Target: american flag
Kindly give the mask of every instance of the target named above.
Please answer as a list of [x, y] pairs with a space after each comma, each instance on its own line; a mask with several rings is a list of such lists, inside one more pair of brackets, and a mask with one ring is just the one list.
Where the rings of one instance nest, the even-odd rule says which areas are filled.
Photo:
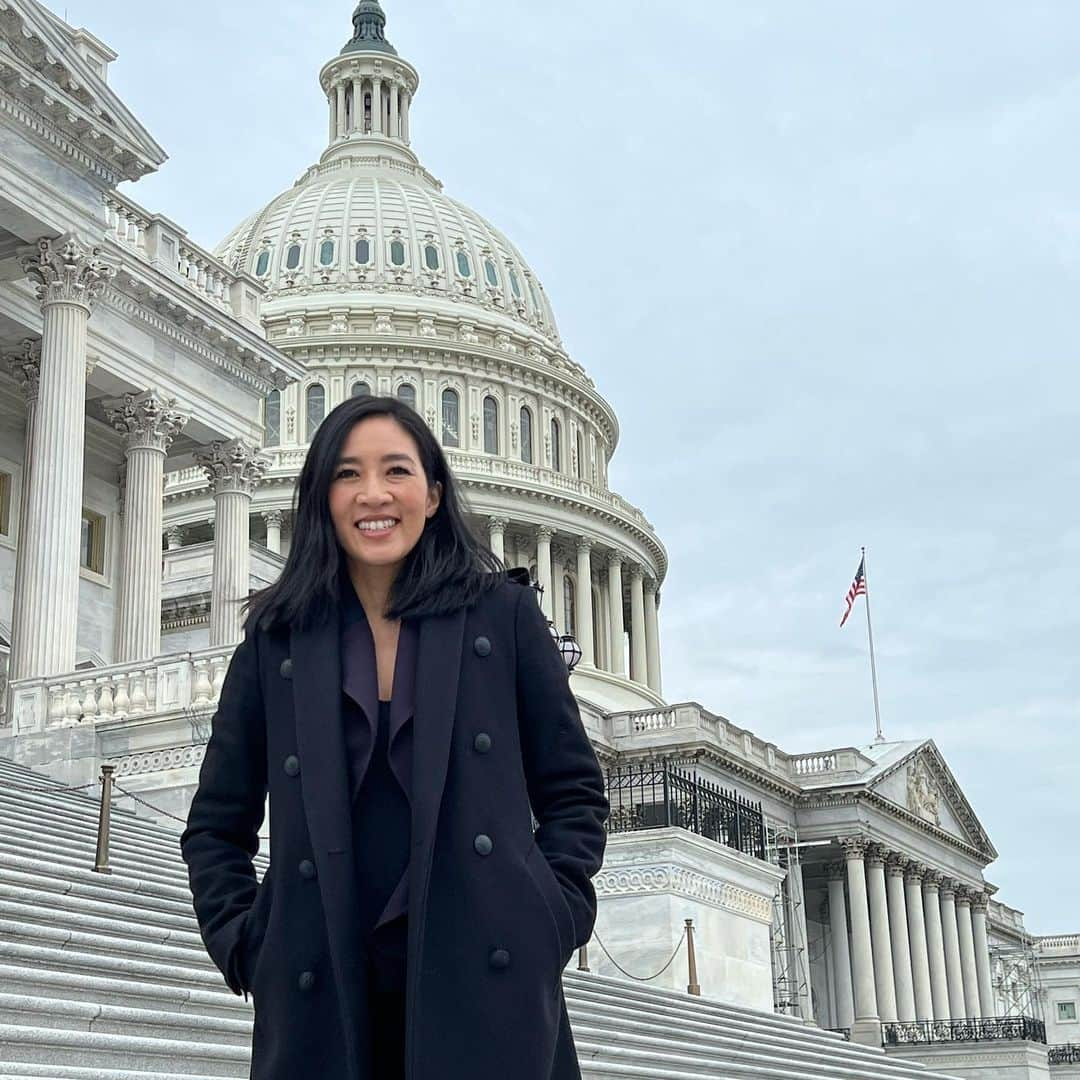
[[858, 567], [854, 580], [847, 593], [846, 600], [846, 608], [840, 623], [840, 627], [843, 627], [852, 609], [855, 599], [861, 594], [865, 595], [866, 591], [864, 568], [865, 556], [863, 556]]

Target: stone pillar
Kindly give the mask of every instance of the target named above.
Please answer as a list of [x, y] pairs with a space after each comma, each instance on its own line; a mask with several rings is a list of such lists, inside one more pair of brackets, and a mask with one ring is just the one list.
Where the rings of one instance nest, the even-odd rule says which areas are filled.
[[537, 529], [537, 580], [543, 588], [541, 606], [544, 614], [548, 619], [552, 619], [553, 605], [551, 542], [554, 530], [549, 527], [542, 526]]
[[335, 92], [331, 91], [327, 96], [329, 111], [329, 137], [330, 143], [334, 141], [337, 135], [337, 97]]
[[165, 528], [165, 535], [168, 551], [180, 549], [183, 545], [183, 530], [180, 526], [175, 525]]
[[335, 89], [336, 95], [336, 138], [342, 138], [346, 133], [347, 122], [346, 101], [346, 89], [345, 82], [342, 81], [337, 84]]
[[116, 272], [99, 258], [100, 248], [88, 249], [70, 233], [55, 240], [41, 239], [34, 254], [21, 254], [21, 267], [35, 282], [43, 317], [37, 400], [31, 428], [23, 494], [26, 506], [19, 546], [25, 550], [14, 592], [9, 680], [71, 672], [75, 665], [79, 582], [84, 445], [87, 324], [94, 304]]
[[403, 96], [402, 115], [402, 129], [401, 138], [407, 145], [410, 141], [409, 130], [409, 126], [411, 99], [411, 94], [406, 91]]
[[895, 982], [897, 1017], [899, 1021], [913, 1021], [916, 1017], [912, 967], [906, 899], [904, 887], [904, 876], [907, 860], [899, 856], [892, 855], [886, 862], [886, 886], [893, 970]]
[[646, 578], [644, 585], [646, 645], [647, 653], [647, 674], [648, 686], [659, 695], [662, 691], [659, 630], [658, 621], [658, 599], [657, 584], [654, 578]]
[[353, 106], [351, 131], [362, 133], [363, 129], [364, 99], [363, 95], [362, 80], [360, 76], [354, 76], [351, 81]]
[[940, 891], [941, 920], [949, 1005], [951, 1018], [955, 1020], [967, 1018], [964, 997], [960, 950], [955, 899], [958, 883], [950, 879], [943, 879]]
[[916, 1020], [933, 1020], [934, 1016], [922, 893], [922, 876], [926, 868], [916, 863], [909, 863], [904, 874], [910, 947], [913, 989], [915, 1004]]
[[400, 85], [395, 81], [391, 84], [390, 97], [390, 134], [392, 138], [400, 138]]
[[961, 960], [961, 970], [966, 1017], [979, 1017], [981, 1013], [971, 906], [973, 897], [969, 890], [963, 888], [957, 891], [956, 902], [959, 948]]
[[565, 634], [567, 630], [567, 617], [565, 607], [565, 573], [563, 552], [556, 546], [552, 551], [553, 559], [552, 586], [552, 618], [560, 634]]
[[164, 398], [152, 388], [139, 394], [125, 393], [119, 401], [106, 405], [106, 415], [112, 426], [125, 435], [126, 475], [123, 522], [123, 572], [119, 580], [116, 632], [116, 662], [122, 663], [153, 658], [161, 652], [162, 531], [164, 463], [170, 446], [189, 419], [177, 412], [175, 399]]
[[623, 596], [622, 589], [622, 556], [617, 553], [611, 553], [608, 558], [609, 618], [610, 640], [610, 672], [621, 676], [625, 674]]
[[576, 638], [582, 650], [582, 664], [595, 666], [595, 657], [593, 637], [593, 625], [591, 551], [594, 542], [586, 538], [577, 540], [577, 586], [575, 595], [576, 613]]
[[243, 615], [239, 607], [248, 596], [250, 553], [249, 510], [255, 484], [261, 479], [269, 464], [269, 459], [259, 454], [256, 448], [239, 439], [215, 441], [208, 450], [195, 452], [196, 462], [205, 470], [215, 498], [213, 565], [211, 590], [210, 647], [238, 643], [242, 638]]
[[266, 524], [267, 533], [266, 548], [274, 554], [281, 554], [282, 549], [281, 538], [281, 531], [284, 513], [280, 510], [271, 510], [263, 513], [263, 518]]
[[488, 519], [490, 551], [501, 560], [505, 560], [505, 547], [504, 543], [505, 531], [509, 523], [508, 519], [504, 517], [493, 516]]
[[371, 105], [372, 119], [372, 133], [377, 134], [383, 134], [382, 86], [382, 81], [381, 77], [374, 77], [372, 83], [372, 101]]
[[850, 905], [851, 927], [851, 955], [855, 1020], [852, 1025], [852, 1041], [881, 1046], [881, 1037], [875, 983], [870, 920], [864, 859], [867, 845], [863, 838], [853, 837], [843, 840]]
[[942, 879], [940, 873], [928, 870], [923, 877], [923, 901], [928, 961], [932, 995], [933, 1020], [947, 1020], [953, 1018], [950, 1008], [939, 891]]
[[833, 863], [828, 865], [828, 902], [830, 925], [830, 942], [836, 994], [837, 1026], [850, 1029], [854, 1021], [851, 968], [848, 940], [847, 917], [844, 890], [845, 866], [841, 863]]
[[868, 897], [869, 903], [874, 974], [879, 1017], [884, 1022], [894, 1022], [897, 1018], [896, 997], [884, 872], [885, 851], [877, 845], [872, 845], [868, 851], [866, 860]]
[[638, 563], [631, 566], [630, 583], [631, 615], [631, 680], [647, 686], [648, 679], [646, 631], [645, 622], [644, 571]]
[[987, 925], [988, 896], [984, 893], [978, 893], [973, 897], [971, 909], [980, 1010], [980, 1015], [985, 1018], [994, 1017], [996, 1010], [992, 980]]

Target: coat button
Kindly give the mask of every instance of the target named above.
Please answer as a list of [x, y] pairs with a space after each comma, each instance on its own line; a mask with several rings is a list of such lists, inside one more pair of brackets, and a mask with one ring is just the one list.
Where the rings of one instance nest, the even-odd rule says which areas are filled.
[[474, 642], [474, 650], [477, 655], [481, 657], [486, 657], [491, 653], [492, 649], [490, 640], [485, 636], [478, 636]]
[[309, 880], [316, 877], [316, 869], [314, 864], [311, 860], [305, 859], [298, 864], [298, 871], [301, 877]]
[[504, 969], [508, 967], [510, 962], [510, 954], [508, 950], [499, 948], [492, 950], [489, 956], [489, 965], [495, 969]]
[[303, 971], [298, 978], [298, 986], [300, 990], [306, 992], [312, 989], [315, 983], [315, 974], [311, 971]]
[[292, 675], [293, 662], [291, 658], [285, 658], [280, 665], [280, 675], [284, 678], [291, 679]]
[[477, 734], [474, 740], [474, 749], [478, 752], [485, 753], [491, 748], [492, 742], [490, 735], [485, 732], [482, 732]]
[[290, 755], [284, 759], [283, 767], [284, 771], [288, 776], [293, 777], [297, 776], [300, 771], [300, 763], [298, 757], [294, 755]]
[[485, 834], [478, 834], [474, 839], [474, 848], [478, 854], [485, 855], [490, 854], [493, 849], [493, 843], [490, 837]]

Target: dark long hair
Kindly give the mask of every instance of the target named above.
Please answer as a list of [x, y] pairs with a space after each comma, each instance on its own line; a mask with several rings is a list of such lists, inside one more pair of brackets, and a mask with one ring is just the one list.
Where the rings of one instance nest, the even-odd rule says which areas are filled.
[[277, 582], [251, 595], [244, 604], [248, 609], [243, 629], [249, 633], [283, 624], [303, 629], [321, 623], [337, 610], [344, 558], [329, 511], [329, 490], [345, 440], [355, 424], [372, 416], [390, 416], [414, 439], [429, 488], [439, 483], [442, 487], [438, 509], [426, 523], [419, 540], [405, 560], [392, 586], [387, 617], [396, 618], [443, 614], [469, 605], [506, 577], [504, 564], [473, 535], [465, 520], [463, 498], [441, 448], [427, 424], [415, 410], [397, 398], [362, 395], [347, 400], [332, 410], [319, 426], [309, 448], [296, 486], [292, 541], [285, 566]]

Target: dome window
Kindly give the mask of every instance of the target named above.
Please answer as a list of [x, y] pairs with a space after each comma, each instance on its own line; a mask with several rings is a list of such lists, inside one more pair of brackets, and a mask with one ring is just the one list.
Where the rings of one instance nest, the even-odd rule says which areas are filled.
[[484, 260], [484, 273], [489, 285], [493, 288], [499, 287], [499, 282], [496, 268], [493, 262], [489, 257]]
[[328, 266], [333, 263], [335, 254], [335, 243], [333, 239], [324, 239], [320, 246], [320, 250], [319, 261], [322, 266]]
[[263, 277], [268, 273], [271, 253], [269, 248], [263, 248], [260, 252], [257, 258], [255, 268], [255, 275], [258, 277]]
[[526, 278], [535, 313], [536, 313], [538, 317], [541, 316], [541, 306], [537, 290], [531, 278]]
[[483, 405], [483, 444], [485, 453], [494, 454], [499, 453], [498, 438], [498, 404], [494, 397], [489, 395], [484, 398]]
[[298, 268], [301, 260], [301, 244], [291, 244], [287, 251], [286, 260], [286, 268], [292, 270]]
[[520, 412], [521, 460], [526, 463], [533, 464], [533, 445], [532, 414], [530, 409], [526, 406], [522, 406]]
[[515, 297], [520, 300], [522, 297], [520, 282], [517, 274], [514, 269], [509, 269], [509, 278], [512, 292]]
[[459, 249], [456, 253], [456, 262], [458, 273], [465, 278], [470, 278], [472, 274], [471, 264], [467, 253], [463, 249]]
[[445, 389], [442, 394], [442, 444], [449, 447], [458, 447], [460, 443], [460, 400], [457, 391], [450, 389]]
[[582, 435], [580, 429], [575, 433], [576, 453], [576, 476], [581, 479], [584, 474], [585, 463], [584, 456], [584, 449]]
[[405, 244], [400, 240], [393, 240], [390, 245], [390, 260], [393, 266], [404, 266], [406, 259]]
[[276, 446], [280, 444], [281, 395], [279, 390], [274, 389], [265, 397], [264, 410], [264, 441], [266, 446]]
[[371, 389], [369, 384], [364, 381], [358, 381], [353, 384], [351, 391], [351, 397], [366, 396], [371, 396]]
[[371, 251], [370, 243], [367, 238], [361, 237], [356, 241], [354, 254], [356, 263], [362, 265], [366, 265], [370, 263]]
[[557, 472], [561, 472], [561, 426], [557, 418], [552, 417], [550, 427], [551, 449], [551, 461], [552, 469]]
[[326, 409], [326, 390], [319, 382], [309, 386], [306, 393], [306, 434], [309, 442], [313, 438], [318, 427], [324, 418]]
[[426, 267], [432, 271], [437, 271], [440, 267], [440, 260], [438, 248], [433, 244], [427, 244], [424, 249], [424, 258]]
[[398, 399], [411, 408], [416, 410], [416, 389], [414, 385], [404, 381], [397, 389], [397, 395]]

